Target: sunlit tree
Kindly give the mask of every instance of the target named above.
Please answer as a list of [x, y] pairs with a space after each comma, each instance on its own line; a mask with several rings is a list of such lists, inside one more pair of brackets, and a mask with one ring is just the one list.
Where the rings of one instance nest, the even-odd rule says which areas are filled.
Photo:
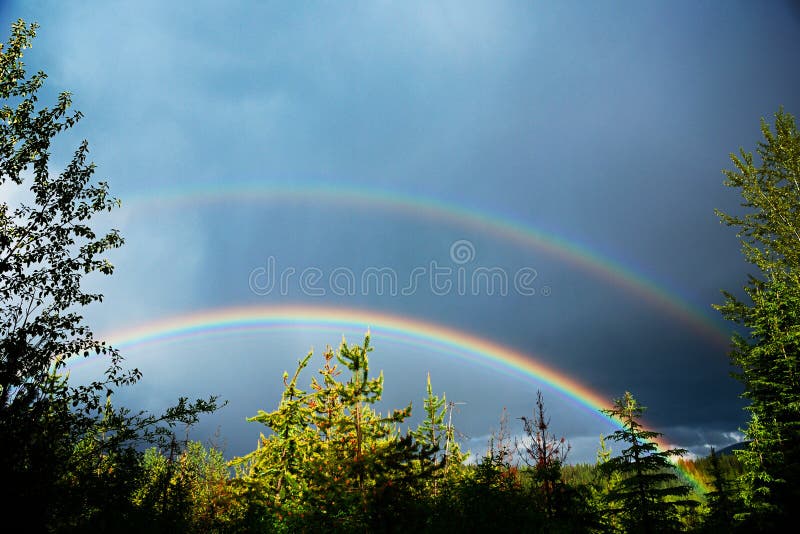
[[696, 507], [698, 502], [687, 497], [691, 492], [691, 487], [681, 484], [670, 459], [687, 453], [684, 449], [660, 450], [655, 440], [660, 437], [660, 433], [644, 429], [640, 421], [645, 408], [638, 403], [631, 393], [626, 392], [624, 396], [614, 400], [613, 408], [600, 411], [620, 421], [622, 427], [608, 437], [625, 446], [618, 456], [612, 457], [600, 464], [599, 468], [608, 476], [618, 476], [617, 480], [607, 493], [608, 512], [616, 516], [627, 531], [648, 533], [680, 531], [680, 507]]
[[774, 132], [766, 121], [760, 122], [763, 141], [758, 144], [755, 156], [741, 148], [738, 155], [730, 155], [735, 169], [724, 171], [727, 185], [738, 190], [742, 197], [742, 210], [735, 213], [717, 213], [724, 223], [737, 229], [744, 256], [756, 269], [748, 277], [743, 298], [724, 291], [726, 302], [716, 308], [728, 319], [746, 328], [746, 334], [734, 336], [731, 359], [738, 369], [736, 375], [745, 387], [743, 395], [749, 402], [750, 421], [745, 431], [750, 446], [738, 452], [745, 468], [742, 486], [751, 526], [768, 530], [786, 522], [795, 522], [800, 515], [800, 413], [800, 137], [793, 116], [780, 109], [775, 115]]
[[436, 448], [415, 439], [411, 433], [401, 433], [398, 425], [411, 415], [411, 405], [383, 416], [372, 407], [383, 394], [383, 375], [371, 376], [369, 362], [370, 340], [368, 335], [362, 345], [349, 345], [344, 340], [336, 352], [329, 348], [324, 354], [324, 364], [307, 390], [298, 389], [297, 378], [309, 362], [310, 354], [300, 362], [291, 380], [284, 374], [284, 392], [278, 410], [260, 413], [250, 420], [265, 424], [270, 430], [269, 435], [262, 435], [258, 449], [233, 463], [244, 467], [240, 481], [248, 490], [249, 498], [269, 503], [262, 511], [284, 527], [299, 528], [312, 524], [335, 530], [384, 529], [393, 521], [409, 522], [421, 514], [403, 513], [418, 504], [415, 494], [434, 478], [441, 465], [434, 458]]

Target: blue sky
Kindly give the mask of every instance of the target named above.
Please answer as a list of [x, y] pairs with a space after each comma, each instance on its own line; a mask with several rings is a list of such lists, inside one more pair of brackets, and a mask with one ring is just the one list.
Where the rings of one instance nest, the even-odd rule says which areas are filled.
[[[169, 192], [250, 187], [326, 187], [420, 195], [513, 220], [581, 245], [645, 276], [715, 320], [720, 289], [740, 290], [747, 272], [733, 230], [720, 226], [713, 209], [736, 209], [737, 195], [721, 185], [729, 154], [742, 146], [751, 151], [759, 139], [759, 122], [783, 105], [791, 114], [800, 112], [796, 59], [799, 12], [788, 2], [686, 2], [651, 3], [507, 2], [203, 3], [7, 3], [1, 12], [5, 28], [19, 17], [42, 26], [25, 63], [49, 74], [44, 103], [67, 89], [86, 118], [60, 140], [52, 164], [57, 172], [81, 138], [89, 140], [99, 179], [107, 180], [124, 208], [97, 223], [120, 228], [128, 244], [111, 256], [118, 270], [112, 278], [91, 280], [107, 297], [85, 314], [97, 333], [202, 309], [287, 302], [375, 309], [441, 323], [526, 351], [610, 397], [630, 390], [650, 408], [647, 419], [671, 441], [700, 452], [706, 444], [726, 445], [745, 418], [724, 350], [638, 296], [541, 250], [525, 248], [487, 232], [413, 214], [306, 199], [167, 203], [157, 201]], [[125, 402], [156, 408], [183, 394], [219, 393], [231, 403], [197, 430], [202, 434], [219, 427], [231, 455], [251, 449], [260, 430], [242, 418], [273, 406], [280, 393], [280, 375], [313, 345], [318, 350], [340, 338], [328, 332], [307, 331], [189, 342], [132, 351], [128, 360], [146, 373], [141, 385], [122, 396]], [[548, 297], [413, 294], [308, 297], [296, 288], [285, 295], [257, 295], [248, 284], [250, 274], [273, 256], [280, 266], [352, 269], [386, 266], [405, 276], [416, 266], [448, 262], [451, 244], [466, 239], [475, 247], [475, 266], [536, 269], [538, 282], [553, 289]], [[533, 409], [536, 385], [416, 348], [375, 339], [374, 365], [386, 371], [387, 406], [421, 405], [425, 373], [431, 371], [435, 388], [464, 403], [457, 421], [475, 451], [482, 446], [505, 405], [514, 421]], [[573, 460], [591, 459], [604, 422], [546, 388], [545, 399], [556, 429], [574, 441]]]

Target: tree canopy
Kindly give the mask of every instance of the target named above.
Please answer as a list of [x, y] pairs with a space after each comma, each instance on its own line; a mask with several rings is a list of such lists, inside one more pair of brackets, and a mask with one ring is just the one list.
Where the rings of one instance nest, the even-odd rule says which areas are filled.
[[[42, 71], [28, 76], [22, 58], [36, 34], [37, 26], [20, 20], [13, 24], [8, 42], [0, 46], [0, 196], [0, 438], [0, 475], [7, 490], [4, 507], [30, 510], [26, 522], [30, 530], [85, 528], [91, 524], [119, 521], [131, 512], [129, 499], [138, 461], [137, 445], [143, 442], [163, 443], [177, 423], [193, 424], [201, 413], [215, 410], [215, 398], [189, 403], [184, 397], [162, 415], [131, 411], [113, 406], [111, 398], [117, 388], [134, 384], [140, 377], [138, 370], [124, 370], [120, 353], [96, 338], [80, 313], [82, 307], [102, 301], [102, 294], [84, 290], [84, 278], [95, 273], [112, 275], [113, 266], [104, 254], [124, 243], [117, 230], [99, 232], [91, 226], [93, 216], [120, 206], [105, 182], [93, 180], [95, 165], [88, 160], [88, 141], [80, 143], [66, 167], [58, 173], [51, 168], [51, 153], [55, 137], [79, 123], [81, 112], [70, 112], [71, 96], [63, 91], [51, 107], [39, 105], [39, 93], [47, 77]], [[87, 384], [73, 384], [64, 371], [68, 359], [102, 354], [108, 363], [103, 377]]]
[[727, 185], [738, 190], [742, 196], [741, 211], [734, 213], [717, 212], [722, 222], [735, 228], [742, 244], [742, 253], [755, 269], [748, 277], [742, 299], [731, 292], [724, 292], [725, 302], [717, 307], [726, 318], [744, 327], [746, 334], [734, 336], [731, 359], [738, 371], [734, 374], [744, 385], [744, 397], [749, 400], [750, 421], [745, 431], [750, 446], [739, 453], [746, 467], [743, 479], [743, 496], [748, 509], [741, 515], [753, 524], [767, 529], [796, 518], [800, 512], [795, 504], [800, 501], [800, 137], [793, 116], [780, 109], [775, 115], [774, 131], [764, 119], [761, 123], [762, 140], [758, 145], [755, 156], [741, 148], [738, 154], [730, 154], [735, 169], [724, 171]]

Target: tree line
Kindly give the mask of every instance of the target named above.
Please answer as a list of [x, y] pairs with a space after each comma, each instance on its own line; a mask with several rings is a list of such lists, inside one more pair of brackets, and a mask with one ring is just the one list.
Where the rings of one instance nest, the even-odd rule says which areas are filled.
[[[118, 351], [95, 338], [79, 311], [103, 298], [83, 288], [85, 275], [114, 273], [105, 253], [124, 244], [117, 230], [99, 234], [90, 224], [93, 215], [120, 207], [105, 182], [94, 180], [86, 141], [80, 144], [64, 170], [55, 175], [49, 166], [53, 139], [79, 122], [82, 114], [70, 111], [70, 94], [62, 92], [51, 107], [39, 105], [38, 93], [47, 78], [42, 71], [29, 75], [22, 60], [38, 28], [21, 20], [12, 25], [9, 40], [0, 47], [0, 201], [0, 476], [7, 518], [16, 515], [31, 532], [247, 532], [364, 531], [679, 532], [773, 531], [797, 519], [800, 481], [800, 139], [793, 117], [780, 108], [772, 126], [763, 120], [756, 155], [741, 149], [725, 172], [725, 183], [742, 194], [741, 210], [718, 214], [723, 223], [736, 228], [745, 257], [753, 267], [741, 295], [726, 291], [719, 312], [742, 328], [732, 341], [731, 359], [749, 404], [745, 446], [734, 454], [684, 461], [682, 449], [659, 450], [655, 440], [661, 435], [640, 425], [644, 408], [628, 391], [603, 412], [621, 422], [620, 430], [601, 438], [595, 464], [568, 465], [569, 442], [552, 434], [541, 393], [530, 416], [518, 413], [525, 435], [512, 439], [505, 413], [483, 456], [470, 463], [459, 445], [446, 398], [435, 394], [429, 376], [422, 423], [416, 429], [401, 429], [411, 414], [411, 404], [384, 414], [374, 409], [383, 392], [383, 375], [370, 373], [370, 336], [361, 343], [326, 349], [309, 381], [304, 382], [313, 354], [305, 355], [291, 374], [284, 373], [282, 398], [273, 411], [261, 411], [250, 420], [265, 427], [254, 451], [228, 462], [217, 448], [177, 437], [180, 431], [221, 406], [216, 397], [191, 401], [180, 396], [163, 414], [130, 410], [113, 404], [114, 391], [137, 383], [140, 371], [126, 369]], [[109, 364], [101, 378], [79, 385], [69, 379], [66, 359], [104, 353]], [[706, 482], [709, 492], [690, 487], [675, 466]], [[12, 203], [5, 191], [26, 190], [26, 200]]]

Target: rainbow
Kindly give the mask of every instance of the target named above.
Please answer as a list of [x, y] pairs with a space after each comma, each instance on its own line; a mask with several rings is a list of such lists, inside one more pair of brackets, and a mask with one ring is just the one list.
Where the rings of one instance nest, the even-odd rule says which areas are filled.
[[469, 207], [448, 203], [432, 197], [412, 196], [395, 191], [338, 186], [334, 187], [319, 184], [286, 186], [249, 184], [228, 184], [224, 186], [207, 185], [171, 191], [161, 191], [129, 198], [135, 212], [186, 205], [218, 204], [224, 202], [322, 202], [392, 211], [447, 222], [541, 251], [584, 270], [640, 298], [679, 321], [720, 348], [728, 349], [731, 333], [721, 321], [712, 319], [708, 314], [654, 280], [594, 251], [578, 242], [538, 229], [515, 220]]
[[[101, 336], [105, 340], [120, 350], [180, 341], [197, 337], [222, 336], [267, 330], [300, 328], [342, 332], [342, 329], [364, 328], [370, 330], [376, 339], [390, 339], [416, 346], [422, 346], [438, 352], [457, 356], [529, 382], [544, 383], [591, 412], [619, 426], [621, 421], [600, 414], [599, 410], [611, 407], [608, 398], [563, 373], [519, 351], [457, 329], [411, 318], [374, 311], [336, 307], [300, 305], [276, 305], [269, 306], [220, 308], [168, 318]], [[680, 471], [701, 493], [707, 491], [704, 483], [685, 470]], [[670, 448], [666, 442], [659, 442], [660, 448]]]

